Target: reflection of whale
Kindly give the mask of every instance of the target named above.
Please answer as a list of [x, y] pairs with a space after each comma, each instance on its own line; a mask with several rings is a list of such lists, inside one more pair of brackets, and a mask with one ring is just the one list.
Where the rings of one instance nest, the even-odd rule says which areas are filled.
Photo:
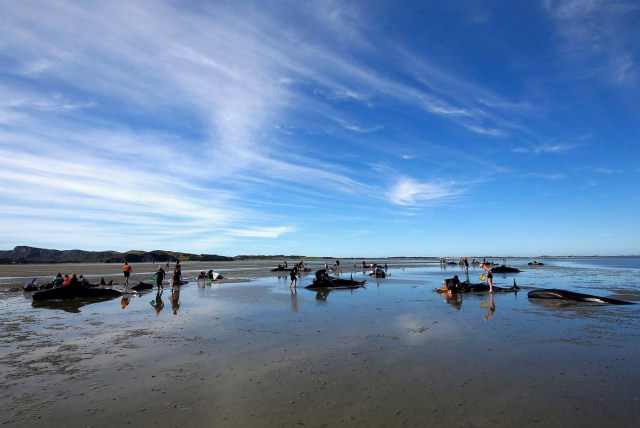
[[117, 296], [102, 296], [104, 297], [85, 298], [79, 297], [81, 298], [58, 300], [34, 300], [32, 303], [32, 307], [36, 308], [59, 309], [71, 313], [81, 313], [80, 308], [87, 305], [103, 302], [111, 300]]
[[344, 292], [348, 289], [353, 295], [353, 290], [361, 287], [346, 287], [330, 288], [324, 287], [314, 288], [310, 288], [306, 287], [311, 291], [316, 293], [315, 299], [320, 302], [326, 302], [327, 299], [330, 293], [334, 292], [334, 290], [342, 290], [340, 292]]
[[558, 289], [540, 289], [536, 290], [533, 290], [528, 293], [528, 298], [537, 299], [549, 299], [568, 300], [577, 302], [598, 303], [603, 303], [621, 305], [635, 304], [636, 303], [621, 300], [591, 295]]

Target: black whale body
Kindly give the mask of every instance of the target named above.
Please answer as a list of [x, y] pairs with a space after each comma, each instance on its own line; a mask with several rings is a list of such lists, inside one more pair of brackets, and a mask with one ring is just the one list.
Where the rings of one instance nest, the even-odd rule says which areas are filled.
[[597, 296], [558, 289], [539, 289], [537, 290], [533, 290], [528, 293], [528, 298], [545, 299], [570, 300], [570, 301], [594, 303], [605, 303], [619, 305], [623, 305], [636, 304], [632, 302]]
[[520, 270], [516, 268], [509, 267], [504, 265], [500, 265], [502, 266], [495, 267], [491, 269], [492, 274], [493, 273], [516, 273], [520, 272]]
[[152, 283], [148, 283], [140, 281], [139, 284], [135, 285], [129, 288], [137, 291], [153, 289], [154, 285]]
[[[462, 283], [463, 285], [462, 292], [484, 292], [490, 290], [489, 283], [482, 283], [470, 284], [466, 283]], [[503, 293], [506, 292], [516, 292], [520, 290], [515, 281], [515, 279], [512, 287], [502, 287], [494, 285], [492, 288], [493, 292]]]
[[50, 300], [55, 299], [72, 299], [78, 297], [84, 297], [88, 298], [99, 297], [117, 297], [122, 294], [120, 291], [108, 288], [88, 288], [78, 285], [71, 285], [69, 286], [61, 287], [35, 292], [32, 297], [34, 301]]
[[357, 281], [352, 279], [345, 279], [329, 276], [317, 278], [312, 283], [304, 288], [311, 289], [311, 290], [321, 288], [331, 288], [335, 289], [344, 288], [358, 288], [363, 287], [366, 281]]
[[[490, 290], [489, 284], [484, 282], [480, 283], [470, 283], [465, 281], [460, 283], [460, 288], [457, 292], [461, 293], [465, 293], [486, 292]], [[493, 286], [493, 293], [499, 293], [518, 292], [520, 288], [514, 280], [513, 285], [514, 286], [508, 287]], [[446, 293], [450, 291], [443, 288], [439, 288], [435, 290], [439, 293]], [[451, 292], [456, 293], [456, 290]]]

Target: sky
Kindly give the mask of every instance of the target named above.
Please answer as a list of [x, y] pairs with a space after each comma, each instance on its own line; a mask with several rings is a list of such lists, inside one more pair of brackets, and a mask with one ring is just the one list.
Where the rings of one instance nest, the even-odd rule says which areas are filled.
[[595, 0], [495, 1], [296, 0], [246, 1], [63, 1], [0, 0], [0, 250], [20, 245], [59, 249], [112, 250], [166, 250], [223, 255], [272, 254], [338, 257], [449, 256], [618, 255], [640, 254], [640, 12], [640, 2]]

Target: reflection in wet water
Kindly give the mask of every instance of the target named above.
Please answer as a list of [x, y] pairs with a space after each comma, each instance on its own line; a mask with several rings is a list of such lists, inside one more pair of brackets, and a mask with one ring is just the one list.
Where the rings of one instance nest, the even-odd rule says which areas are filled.
[[488, 293], [490, 294], [489, 298], [489, 302], [487, 305], [487, 301], [483, 301], [482, 306], [487, 309], [487, 312], [485, 316], [484, 315], [484, 320], [487, 321], [491, 320], [493, 318], [495, 311], [494, 293]]
[[41, 308], [62, 310], [71, 313], [79, 313], [81, 312], [80, 308], [89, 305], [101, 303], [115, 299], [116, 297], [103, 296], [103, 297], [66, 299], [54, 300], [32, 301], [30, 305], [34, 308]]
[[163, 289], [159, 289], [156, 294], [155, 299], [150, 302], [153, 307], [154, 307], [156, 314], [156, 315], [160, 315], [160, 313], [164, 307], [164, 302], [162, 299]]
[[169, 298], [170, 303], [171, 301], [173, 315], [177, 315], [178, 311], [180, 307], [180, 286], [174, 286], [172, 289], [171, 294]]

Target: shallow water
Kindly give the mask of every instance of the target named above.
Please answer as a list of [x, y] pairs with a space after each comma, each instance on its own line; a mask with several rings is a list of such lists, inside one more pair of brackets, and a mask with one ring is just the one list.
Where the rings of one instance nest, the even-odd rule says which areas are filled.
[[[100, 426], [130, 424], [169, 426], [196, 425], [242, 427], [285, 426], [566, 426], [635, 426], [640, 395], [637, 350], [640, 343], [640, 305], [620, 306], [587, 305], [527, 299], [527, 288], [559, 288], [640, 302], [637, 260], [625, 260], [625, 267], [612, 268], [610, 260], [542, 260], [546, 266], [531, 268], [517, 258], [507, 264], [524, 269], [520, 274], [494, 275], [494, 284], [508, 286], [515, 280], [524, 289], [517, 294], [493, 295], [494, 313], [488, 292], [449, 300], [433, 291], [445, 278], [462, 272], [456, 267], [443, 270], [435, 264], [391, 270], [389, 278], [373, 280], [356, 271], [354, 279], [368, 279], [366, 289], [336, 290], [323, 297], [302, 287], [312, 282], [309, 274], [300, 280], [297, 294], [290, 294], [288, 279], [271, 276], [241, 283], [222, 283], [200, 288], [195, 282], [181, 288], [178, 307], [169, 301], [170, 289], [162, 292], [163, 308], [156, 313], [154, 291], [131, 298], [123, 309], [122, 298], [90, 304], [32, 306], [29, 294], [4, 291], [0, 297], [1, 325], [0, 366], [5, 380], [0, 387], [0, 421], [7, 426]], [[475, 281], [481, 270], [471, 268], [470, 277]]]

